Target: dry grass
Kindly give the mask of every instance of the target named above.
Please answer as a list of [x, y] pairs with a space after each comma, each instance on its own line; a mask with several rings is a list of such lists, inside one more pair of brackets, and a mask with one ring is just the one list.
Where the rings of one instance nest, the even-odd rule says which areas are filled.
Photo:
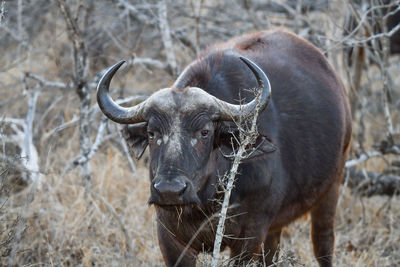
[[[63, 177], [55, 174], [46, 175], [44, 187], [36, 192], [33, 201], [29, 198], [31, 186], [10, 197], [8, 204], [8, 212], [21, 215], [24, 219], [20, 223], [22, 227], [27, 227], [20, 240], [15, 240], [14, 245], [18, 252], [15, 262], [20, 264], [69, 265], [128, 265], [139, 266], [145, 262], [155, 266], [161, 264], [161, 257], [158, 251], [155, 225], [154, 210], [146, 204], [148, 192], [146, 168], [139, 168], [137, 178], [132, 175], [123, 164], [124, 160], [118, 151], [108, 146], [104, 154], [100, 154], [92, 161], [92, 166], [103, 166], [94, 171], [93, 180], [94, 187], [92, 193], [86, 192], [77, 173], [73, 172]], [[2, 263], [6, 265], [8, 258], [2, 257]]]
[[[375, 197], [367, 199], [362, 199], [347, 192], [338, 211], [336, 221], [336, 237], [335, 256], [334, 261], [336, 266], [398, 266], [400, 262], [400, 225], [397, 223], [400, 219], [400, 198]], [[317, 266], [315, 259], [312, 256], [312, 249], [309, 232], [310, 228], [310, 221], [308, 217], [307, 219], [298, 221], [289, 226], [283, 234], [282, 247], [291, 250], [306, 266]]]

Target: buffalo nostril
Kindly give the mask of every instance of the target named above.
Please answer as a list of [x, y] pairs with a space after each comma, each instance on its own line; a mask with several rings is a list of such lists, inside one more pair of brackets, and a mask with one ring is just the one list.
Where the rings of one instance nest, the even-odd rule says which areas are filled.
[[154, 184], [154, 188], [159, 192], [162, 191], [163, 185], [164, 182], [160, 181]]
[[186, 183], [185, 183], [181, 181], [180, 180], [179, 193], [179, 194], [183, 193], [187, 186]]

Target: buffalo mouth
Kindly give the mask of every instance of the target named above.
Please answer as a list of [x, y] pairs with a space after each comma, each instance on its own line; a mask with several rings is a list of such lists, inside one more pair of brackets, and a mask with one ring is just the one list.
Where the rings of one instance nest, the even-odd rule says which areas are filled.
[[201, 207], [197, 204], [192, 203], [184, 204], [172, 205], [166, 204], [168, 205], [162, 204], [155, 204], [154, 202], [154, 207], [155, 205], [156, 209], [161, 209], [167, 211], [175, 212], [178, 211], [178, 212], [180, 211], [184, 213], [186, 213], [191, 211], [194, 209], [199, 208]]
[[158, 197], [151, 196], [148, 201], [148, 205], [153, 205], [158, 208], [161, 208], [167, 210], [174, 210], [183, 208], [186, 209], [191, 208], [200, 207], [201, 205], [200, 199], [196, 196], [193, 197], [189, 200], [183, 200], [175, 203], [173, 202], [164, 201], [157, 198]]

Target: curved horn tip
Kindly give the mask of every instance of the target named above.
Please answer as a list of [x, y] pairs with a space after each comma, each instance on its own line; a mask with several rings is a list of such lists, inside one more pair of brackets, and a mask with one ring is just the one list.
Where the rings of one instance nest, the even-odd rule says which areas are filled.
[[117, 72], [118, 69], [125, 63], [126, 63], [126, 60], [122, 60], [117, 63], [116, 63], [107, 70], [103, 77], [107, 75], [108, 76], [112, 76], [110, 77], [114, 76], [115, 72]]
[[249, 59], [245, 57], [239, 56], [240, 60], [241, 60], [254, 72], [252, 73], [256, 72], [260, 72], [266, 76], [265, 74], [258, 65]]
[[243, 61], [246, 62], [251, 61], [245, 57], [241, 56], [238, 57]]
[[104, 90], [108, 92], [109, 89], [108, 88], [110, 84], [111, 80], [118, 69], [127, 61], [124, 60], [122, 60], [112, 66], [108, 69], [106, 71], [101, 78], [99, 82], [97, 87], [97, 91], [98, 93], [102, 90]]
[[241, 56], [239, 56], [239, 59], [243, 61], [245, 63], [247, 64], [245, 65], [250, 65], [252, 66], [257, 65], [249, 59], [245, 57]]
[[121, 65], [127, 62], [126, 60], [120, 60], [119, 62], [114, 65], [114, 66], [117, 65]]
[[127, 60], [122, 60], [120, 61], [109, 68], [100, 80], [99, 83], [99, 85], [104, 83], [105, 82], [109, 82], [114, 75], [117, 71], [126, 61]]
[[241, 60], [248, 66], [255, 76], [259, 86], [262, 89], [260, 102], [261, 106], [260, 111], [262, 111], [268, 105], [271, 95], [271, 86], [269, 80], [267, 76], [261, 68], [256, 64], [250, 60], [244, 57], [240, 56], [239, 55], [240, 60]]
[[250, 69], [255, 75], [256, 76], [260, 86], [262, 86], [266, 87], [266, 89], [270, 90], [270, 84], [269, 80], [267, 76], [261, 68], [255, 63], [249, 59], [245, 57], [241, 56], [239, 56], [240, 60], [242, 60]]

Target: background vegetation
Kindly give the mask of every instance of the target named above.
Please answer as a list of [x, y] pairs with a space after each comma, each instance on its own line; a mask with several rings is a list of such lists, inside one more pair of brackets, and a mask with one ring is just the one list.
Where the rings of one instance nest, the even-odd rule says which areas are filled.
[[[99, 112], [95, 98], [95, 87], [105, 69], [121, 59], [129, 60], [113, 81], [112, 95], [128, 105], [159, 89], [170, 85], [185, 66], [209, 45], [243, 34], [265, 29], [284, 27], [311, 41], [321, 49], [342, 78], [351, 96], [354, 130], [352, 147], [340, 200], [336, 224], [336, 248], [334, 260], [337, 266], [400, 266], [400, 200], [398, 195], [400, 182], [400, 87], [400, 57], [390, 50], [390, 43], [399, 32], [400, 24], [389, 26], [388, 22], [400, 9], [400, 1], [359, 0], [355, 1], [263, 0], [175, 0], [50, 0], [0, 1], [0, 265], [17, 266], [77, 265], [92, 266], [163, 266], [156, 234], [156, 220], [153, 207], [148, 207], [149, 186], [147, 170], [148, 155], [139, 162], [133, 160], [115, 124], [107, 120]], [[305, 217], [284, 229], [281, 247], [282, 266], [316, 266], [309, 238], [309, 217]], [[199, 265], [207, 265], [207, 255], [199, 258]]]

